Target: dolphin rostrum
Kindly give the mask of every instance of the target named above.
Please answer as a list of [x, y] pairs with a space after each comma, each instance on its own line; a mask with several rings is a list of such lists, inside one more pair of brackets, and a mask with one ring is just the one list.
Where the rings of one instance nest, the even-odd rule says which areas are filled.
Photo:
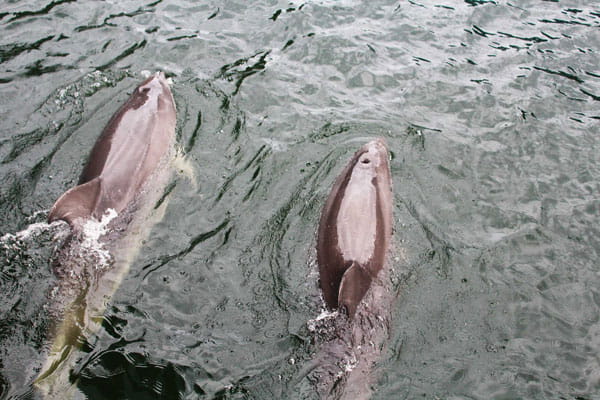
[[88, 161], [80, 177], [78, 186], [67, 191], [56, 201], [49, 214], [48, 221], [63, 220], [69, 223], [72, 227], [77, 225], [79, 219], [94, 218], [99, 220], [107, 210], [112, 209], [119, 214], [134, 201], [148, 178], [154, 171], [171, 147], [175, 134], [176, 117], [175, 104], [168, 84], [163, 73], [159, 72], [148, 78], [136, 88], [130, 97], [113, 116], [97, 140], [89, 156]]
[[383, 139], [376, 139], [361, 147], [355, 154], [335, 182], [323, 209], [318, 230], [317, 249], [317, 261], [319, 266], [320, 282], [326, 306], [331, 309], [339, 308], [352, 318], [359, 304], [384, 264], [391, 237], [392, 225], [392, 203], [391, 180], [386, 146]]

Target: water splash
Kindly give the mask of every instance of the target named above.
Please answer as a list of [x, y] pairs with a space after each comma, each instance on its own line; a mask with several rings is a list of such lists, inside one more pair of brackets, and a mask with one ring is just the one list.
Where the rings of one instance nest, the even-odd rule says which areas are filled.
[[334, 319], [339, 315], [339, 311], [330, 311], [326, 309], [322, 309], [320, 314], [314, 319], [310, 319], [307, 323], [307, 327], [310, 332], [314, 333], [320, 331], [324, 326], [329, 325], [329, 322]]
[[104, 213], [99, 221], [93, 218], [88, 220], [83, 224], [82, 229], [81, 246], [83, 250], [91, 252], [98, 257], [99, 264], [96, 268], [106, 267], [110, 262], [111, 258], [110, 252], [106, 249], [104, 244], [100, 240], [107, 232], [107, 227], [112, 220], [116, 218], [118, 214], [114, 209], [110, 208]]
[[7, 233], [0, 237], [0, 243], [5, 244], [12, 242], [21, 241], [30, 241], [30, 239], [34, 239], [49, 231], [55, 230], [57, 228], [66, 226], [66, 222], [62, 221], [55, 221], [51, 223], [40, 222], [31, 224], [25, 229], [16, 233]]
[[[19, 263], [25, 262], [26, 265], [34, 252], [34, 249], [38, 248], [40, 243], [45, 243], [49, 240], [62, 242], [70, 232], [65, 221], [56, 221], [51, 223], [40, 222], [28, 224], [27, 228], [15, 233], [6, 233], [0, 237], [0, 249], [1, 259], [8, 264], [16, 262]], [[36, 213], [27, 220], [34, 220], [40, 213], [47, 213], [47, 209]]]

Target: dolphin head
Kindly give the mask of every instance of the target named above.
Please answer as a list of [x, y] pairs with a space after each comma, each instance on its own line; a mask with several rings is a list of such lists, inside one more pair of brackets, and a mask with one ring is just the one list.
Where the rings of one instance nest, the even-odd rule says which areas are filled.
[[157, 102], [158, 110], [159, 112], [173, 106], [174, 103], [171, 91], [167, 80], [163, 72], [157, 72], [149, 77], [137, 87], [130, 100], [132, 109], [137, 109], [145, 104]]
[[364, 145], [355, 155], [355, 163], [351, 174], [362, 179], [366, 178], [375, 179], [379, 176], [383, 176], [389, 180], [389, 157], [385, 140], [382, 138], [378, 138]]

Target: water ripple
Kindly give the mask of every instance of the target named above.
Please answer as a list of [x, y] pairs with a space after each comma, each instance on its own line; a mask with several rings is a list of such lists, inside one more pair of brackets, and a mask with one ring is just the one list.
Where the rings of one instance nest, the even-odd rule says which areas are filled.
[[[594, 1], [428, 1], [212, 2], [94, 2], [36, 0], [3, 4], [0, 11], [0, 180], [0, 206], [3, 232], [19, 231], [75, 182], [85, 158], [103, 126], [146, 71], [164, 70], [172, 80], [177, 110], [177, 142], [185, 162], [156, 205], [165, 215], [144, 241], [126, 276], [94, 334], [82, 334], [72, 358], [73, 390], [86, 397], [99, 399], [101, 390], [114, 398], [315, 398], [316, 338], [305, 325], [322, 310], [314, 251], [315, 232], [323, 202], [337, 174], [355, 148], [376, 135], [387, 138], [394, 181], [394, 244], [390, 255], [394, 287], [398, 292], [390, 341], [375, 369], [380, 377], [374, 398], [597, 398], [600, 295], [598, 291], [600, 160], [597, 154], [600, 86], [598, 63], [600, 14]], [[54, 242], [45, 236], [36, 241], [0, 247], [0, 355], [0, 398], [35, 396], [31, 387], [51, 317], [44, 313], [44, 290], [54, 279], [47, 265]]]
[[78, 0], [54, 0], [49, 3], [41, 9], [33, 11], [20, 11], [11, 13], [12, 17], [7, 21], [10, 22], [20, 19], [32, 16], [43, 15], [47, 14], [55, 7], [62, 4], [75, 2]]

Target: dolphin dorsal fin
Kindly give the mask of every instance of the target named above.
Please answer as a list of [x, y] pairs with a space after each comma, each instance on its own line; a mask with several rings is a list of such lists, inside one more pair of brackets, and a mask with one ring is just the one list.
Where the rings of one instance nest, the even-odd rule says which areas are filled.
[[341, 280], [338, 299], [339, 308], [345, 310], [349, 318], [352, 319], [360, 302], [368, 290], [372, 279], [370, 275], [360, 264], [353, 262], [351, 266], [345, 271]]
[[101, 190], [101, 180], [99, 176], [92, 180], [77, 186], [67, 191], [56, 201], [51, 210], [48, 217], [48, 221], [51, 222], [58, 220], [63, 220], [69, 223], [73, 228], [75, 219], [82, 218], [89, 218], [96, 206], [97, 200]]

